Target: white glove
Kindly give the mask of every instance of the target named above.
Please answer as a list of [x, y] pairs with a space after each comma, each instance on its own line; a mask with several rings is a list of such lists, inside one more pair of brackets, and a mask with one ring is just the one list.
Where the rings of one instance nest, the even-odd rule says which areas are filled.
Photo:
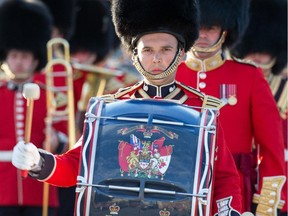
[[21, 141], [17, 143], [17, 145], [13, 148], [12, 159], [12, 164], [17, 168], [23, 170], [32, 170], [38, 167], [40, 159], [40, 154], [37, 149], [37, 148], [34, 144], [30, 143], [25, 144], [24, 141]]

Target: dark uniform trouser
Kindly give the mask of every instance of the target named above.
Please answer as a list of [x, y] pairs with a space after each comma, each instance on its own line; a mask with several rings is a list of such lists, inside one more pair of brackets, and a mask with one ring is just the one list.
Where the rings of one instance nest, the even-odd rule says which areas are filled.
[[[9, 206], [5, 207], [1, 206], [0, 209], [0, 216], [42, 216], [42, 207], [27, 206], [23, 206], [19, 207], [20, 206]], [[54, 208], [49, 208], [48, 211], [48, 216], [57, 216], [56, 211], [58, 209]]]
[[254, 156], [252, 152], [248, 154], [233, 154], [233, 156], [237, 169], [243, 174], [244, 178], [244, 191], [243, 191], [245, 195], [245, 204], [246, 208], [245, 211], [251, 211], [253, 195], [255, 193], [255, 189], [254, 186], [256, 183], [257, 178], [256, 177], [256, 165], [255, 161], [256, 161]]

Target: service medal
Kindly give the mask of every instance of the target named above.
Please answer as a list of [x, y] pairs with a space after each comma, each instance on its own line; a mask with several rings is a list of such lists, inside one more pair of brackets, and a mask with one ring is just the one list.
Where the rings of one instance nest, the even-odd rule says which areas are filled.
[[237, 104], [237, 98], [233, 95], [229, 97], [228, 100], [228, 104], [233, 106]]
[[227, 103], [232, 106], [236, 105], [238, 100], [237, 99], [237, 91], [236, 84], [221, 84], [220, 87], [220, 97], [223, 102]]

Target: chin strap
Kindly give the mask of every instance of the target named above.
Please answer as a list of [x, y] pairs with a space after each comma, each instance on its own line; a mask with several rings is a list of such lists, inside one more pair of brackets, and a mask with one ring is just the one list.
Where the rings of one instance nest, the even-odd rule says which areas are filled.
[[139, 61], [139, 60], [138, 56], [134, 54], [133, 57], [133, 64], [136, 68], [143, 76], [149, 80], [157, 80], [165, 78], [169, 76], [176, 71], [177, 68], [182, 58], [181, 53], [181, 48], [179, 48], [177, 53], [174, 58], [172, 62], [167, 69], [159, 74], [152, 74], [146, 71], [143, 67]]
[[203, 52], [207, 53], [214, 52], [220, 49], [221, 49], [223, 43], [224, 43], [227, 32], [225, 31], [223, 31], [220, 38], [219, 39], [213, 46], [206, 48], [199, 47], [195, 45], [191, 48], [192, 52]]
[[264, 70], [273, 69], [271, 68], [275, 65], [276, 61], [276, 58], [273, 58], [271, 61], [265, 64], [261, 64], [255, 63]]

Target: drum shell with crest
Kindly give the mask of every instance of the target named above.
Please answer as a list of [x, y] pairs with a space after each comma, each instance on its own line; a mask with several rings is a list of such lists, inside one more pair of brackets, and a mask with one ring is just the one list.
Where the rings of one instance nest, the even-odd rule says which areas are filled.
[[75, 215], [105, 216], [110, 215], [141, 215], [145, 216], [156, 215], [175, 215], [179, 216], [194, 215], [209, 215], [212, 195], [214, 156], [218, 110], [193, 107], [178, 104], [168, 100], [137, 99], [121, 100], [109, 103], [102, 98], [94, 97], [89, 100], [83, 134], [83, 140], [79, 174], [77, 180]]

